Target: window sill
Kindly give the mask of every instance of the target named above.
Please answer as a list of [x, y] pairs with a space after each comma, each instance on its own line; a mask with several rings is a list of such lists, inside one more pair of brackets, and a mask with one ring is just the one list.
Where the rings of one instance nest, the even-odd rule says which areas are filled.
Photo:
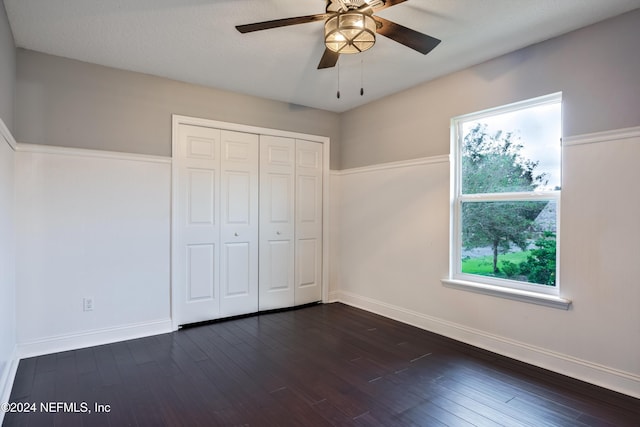
[[521, 290], [505, 288], [498, 286], [473, 282], [453, 279], [442, 279], [441, 281], [444, 286], [451, 288], [479, 293], [524, 302], [536, 304], [554, 308], [568, 310], [572, 302], [570, 300], [553, 295], [543, 294]]

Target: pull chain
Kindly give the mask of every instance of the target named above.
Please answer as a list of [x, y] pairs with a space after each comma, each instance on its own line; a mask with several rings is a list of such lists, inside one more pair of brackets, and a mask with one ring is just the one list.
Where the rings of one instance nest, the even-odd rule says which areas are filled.
[[337, 99], [340, 99], [340, 65], [338, 62], [337, 67]]
[[360, 95], [363, 96], [364, 94], [364, 90], [363, 85], [364, 87], [363, 80], [363, 61], [361, 58], [361, 84]]

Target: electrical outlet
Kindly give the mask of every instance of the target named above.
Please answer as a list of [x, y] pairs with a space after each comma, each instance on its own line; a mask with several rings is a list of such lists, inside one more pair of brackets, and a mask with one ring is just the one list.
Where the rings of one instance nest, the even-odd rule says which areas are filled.
[[94, 304], [93, 302], [93, 298], [89, 297], [85, 297], [87, 298], [83, 298], [83, 311], [93, 311]]

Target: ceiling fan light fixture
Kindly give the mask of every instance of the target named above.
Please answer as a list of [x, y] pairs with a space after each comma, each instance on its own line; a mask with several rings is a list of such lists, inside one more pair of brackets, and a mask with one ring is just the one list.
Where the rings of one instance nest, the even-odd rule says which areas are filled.
[[352, 54], [366, 51], [372, 47], [375, 43], [376, 23], [371, 15], [357, 11], [353, 10], [345, 12], [340, 12], [325, 21], [325, 45], [330, 50], [342, 54]]

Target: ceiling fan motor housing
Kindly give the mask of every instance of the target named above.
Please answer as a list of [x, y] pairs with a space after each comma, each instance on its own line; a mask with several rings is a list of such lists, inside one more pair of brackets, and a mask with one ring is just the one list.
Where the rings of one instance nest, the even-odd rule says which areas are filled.
[[337, 53], [352, 54], [362, 52], [371, 48], [375, 43], [376, 23], [370, 14], [365, 13], [354, 10], [350, 10], [346, 12], [339, 12], [335, 15], [329, 18], [325, 23], [325, 44], [327, 48]]

